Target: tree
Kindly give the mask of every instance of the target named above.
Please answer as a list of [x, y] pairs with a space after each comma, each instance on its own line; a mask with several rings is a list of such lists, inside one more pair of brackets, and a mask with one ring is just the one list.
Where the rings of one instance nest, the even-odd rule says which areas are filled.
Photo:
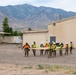
[[13, 33], [14, 36], [17, 36], [18, 34], [17, 30], [16, 32], [15, 30]]
[[8, 22], [8, 18], [6, 16], [3, 21], [3, 25], [2, 23], [3, 27], [3, 32], [10, 33], [10, 35], [8, 34], [4, 34], [7, 36], [11, 36], [9, 35], [14, 36], [15, 36], [19, 35], [17, 31], [13, 31], [12, 27], [9, 27]]
[[11, 27], [9, 28], [10, 34], [12, 37], [13, 35], [13, 29]]
[[[10, 29], [8, 23], [8, 18], [6, 16], [3, 21], [3, 25], [2, 23], [3, 27], [3, 32], [5, 32], [10, 33]], [[10, 34], [4, 34], [8, 36]]]
[[6, 16], [3, 21], [3, 25], [2, 23], [3, 27], [3, 32], [10, 33], [10, 35], [8, 34], [4, 34], [7, 36], [11, 36], [9, 35], [13, 36], [13, 30], [10, 26], [9, 28], [8, 22], [8, 18]]
[[30, 28], [28, 28], [28, 31], [32, 31], [32, 29]]
[[3, 23], [3, 30], [4, 32], [8, 32], [9, 28], [8, 22], [8, 18], [6, 17], [5, 16]]

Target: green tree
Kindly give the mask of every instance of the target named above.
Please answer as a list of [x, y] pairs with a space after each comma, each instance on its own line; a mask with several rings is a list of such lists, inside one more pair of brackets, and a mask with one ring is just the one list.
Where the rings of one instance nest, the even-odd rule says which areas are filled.
[[6, 17], [5, 16], [3, 23], [3, 30], [4, 32], [8, 32], [9, 28], [8, 22], [8, 18]]
[[[8, 18], [6, 16], [3, 21], [3, 25], [2, 23], [3, 27], [3, 32], [5, 32], [10, 33], [10, 29], [8, 23]], [[8, 36], [10, 35], [8, 34], [4, 34]]]
[[19, 35], [17, 31], [13, 31], [12, 27], [9, 27], [8, 22], [8, 18], [6, 16], [3, 21], [3, 25], [2, 23], [3, 27], [3, 32], [10, 33], [10, 35], [8, 34], [4, 34], [7, 36], [11, 36], [9, 35], [14, 36], [15, 36]]
[[16, 32], [15, 30], [13, 33], [14, 36], [17, 36], [18, 34], [17, 30]]
[[13, 35], [13, 30], [10, 26], [9, 28], [8, 22], [8, 18], [6, 16], [3, 21], [3, 25], [2, 23], [3, 27], [3, 32], [10, 33], [10, 35], [8, 34], [4, 34], [7, 36]]
[[9, 28], [10, 34], [12, 37], [13, 35], [13, 29], [11, 27]]

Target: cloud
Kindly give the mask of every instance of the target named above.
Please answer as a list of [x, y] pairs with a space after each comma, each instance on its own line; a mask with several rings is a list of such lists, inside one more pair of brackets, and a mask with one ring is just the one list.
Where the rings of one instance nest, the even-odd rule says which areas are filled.
[[[34, 5], [39, 6], [45, 6], [50, 7], [63, 9], [67, 11], [76, 11], [76, 0], [43, 0], [45, 1], [41, 0], [42, 1], [38, 0], [36, 0], [37, 2], [38, 3]], [[37, 1], [41, 1], [39, 2]], [[42, 2], [43, 2], [43, 3], [42, 4]]]
[[21, 0], [0, 0], [0, 6], [12, 5], [23, 4], [25, 2]]
[[43, 6], [50, 7], [63, 9], [69, 11], [76, 11], [76, 0], [0, 0], [0, 6], [12, 5], [25, 4], [25, 3], [30, 4], [36, 6]]
[[50, 7], [60, 8], [68, 11], [76, 11], [76, 0], [54, 0], [51, 4], [52, 5], [49, 4], [47, 4], [51, 6]]
[[47, 5], [54, 0], [32, 0], [32, 2], [29, 2], [33, 5], [38, 6], [45, 6], [47, 3]]
[[76, 11], [76, 0], [32, 0], [28, 1], [29, 4], [37, 6], [43, 6], [50, 7], [63, 9], [67, 11]]

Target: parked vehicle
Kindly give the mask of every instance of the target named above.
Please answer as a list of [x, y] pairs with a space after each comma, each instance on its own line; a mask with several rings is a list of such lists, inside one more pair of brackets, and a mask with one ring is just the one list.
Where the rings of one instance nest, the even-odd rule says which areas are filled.
[[64, 45], [64, 44], [60, 42], [59, 42], [55, 44], [57, 45], [55, 46], [59, 47], [60, 45], [61, 43], [63, 47]]

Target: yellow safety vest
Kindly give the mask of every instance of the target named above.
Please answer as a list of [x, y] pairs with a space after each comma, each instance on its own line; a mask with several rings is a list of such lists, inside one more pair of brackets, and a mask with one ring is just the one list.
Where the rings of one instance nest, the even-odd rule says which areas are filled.
[[61, 44], [59, 50], [62, 50], [62, 46]]
[[54, 50], [56, 50], [56, 45], [54, 45]]
[[73, 47], [73, 44], [70, 44], [70, 47]]
[[44, 47], [42, 43], [40, 46], [40, 47]]
[[36, 48], [36, 44], [33, 44], [33, 48]]
[[49, 49], [52, 49], [53, 48], [52, 45], [49, 45]]

